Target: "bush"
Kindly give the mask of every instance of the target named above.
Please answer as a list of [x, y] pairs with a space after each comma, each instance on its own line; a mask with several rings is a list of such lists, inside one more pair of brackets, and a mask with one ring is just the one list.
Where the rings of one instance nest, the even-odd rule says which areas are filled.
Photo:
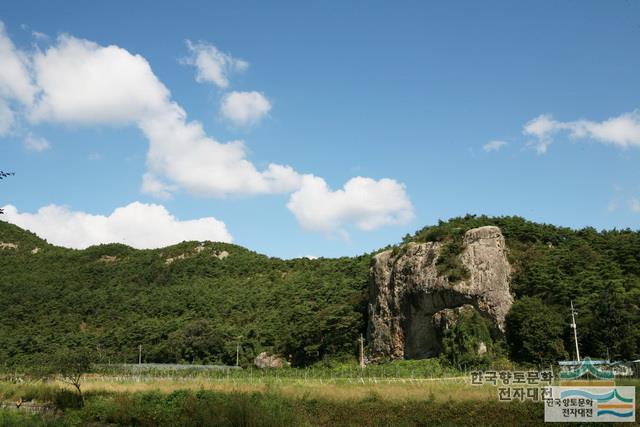
[[451, 240], [442, 246], [436, 263], [436, 267], [439, 275], [446, 277], [452, 285], [453, 284], [468, 279], [470, 276], [470, 272], [463, 264], [459, 256], [463, 250], [463, 246], [460, 237], [456, 237]]
[[79, 394], [66, 389], [61, 389], [54, 394], [53, 401], [55, 407], [61, 410], [72, 409], [76, 409], [81, 408], [83, 403], [82, 398]]
[[[442, 341], [443, 350], [442, 357], [459, 369], [466, 368], [475, 368], [488, 365], [493, 354], [493, 342], [491, 336], [491, 326], [488, 321], [481, 316], [476, 309], [468, 310], [461, 310], [458, 319], [452, 327], [445, 331]], [[485, 345], [487, 351], [483, 354], [479, 354], [481, 344]]]

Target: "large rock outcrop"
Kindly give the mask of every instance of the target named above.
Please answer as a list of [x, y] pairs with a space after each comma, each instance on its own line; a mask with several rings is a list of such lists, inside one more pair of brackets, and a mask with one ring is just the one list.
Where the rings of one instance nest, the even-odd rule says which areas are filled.
[[494, 225], [468, 230], [463, 237], [463, 251], [459, 256], [462, 263], [470, 273], [468, 279], [453, 284], [445, 277], [439, 275], [436, 263], [442, 246], [439, 242], [409, 243], [395, 254], [391, 250], [382, 252], [374, 257], [370, 274], [368, 339], [369, 343], [369, 357], [374, 360], [383, 357], [394, 358], [423, 358], [437, 355], [441, 350], [441, 339], [442, 329], [450, 326], [464, 306], [471, 306], [492, 322], [496, 333], [504, 332], [505, 317], [513, 302], [509, 286], [511, 267], [507, 258], [505, 241], [500, 229]]

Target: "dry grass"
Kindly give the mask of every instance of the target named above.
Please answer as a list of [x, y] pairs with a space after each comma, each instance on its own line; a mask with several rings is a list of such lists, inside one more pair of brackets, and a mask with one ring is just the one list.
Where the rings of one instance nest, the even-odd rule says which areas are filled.
[[390, 379], [371, 381], [359, 381], [294, 380], [286, 379], [277, 381], [273, 380], [252, 382], [201, 378], [181, 379], [145, 378], [138, 379], [126, 378], [91, 377], [85, 380], [83, 389], [87, 391], [103, 391], [124, 393], [154, 391], [169, 393], [180, 389], [195, 390], [209, 390], [223, 392], [256, 392], [275, 391], [285, 396], [301, 398], [319, 398], [329, 400], [360, 400], [373, 397], [385, 400], [434, 400], [438, 401], [455, 400], [495, 400], [497, 395], [496, 387], [486, 386], [472, 386], [460, 379], [439, 380], [435, 381], [424, 380]]

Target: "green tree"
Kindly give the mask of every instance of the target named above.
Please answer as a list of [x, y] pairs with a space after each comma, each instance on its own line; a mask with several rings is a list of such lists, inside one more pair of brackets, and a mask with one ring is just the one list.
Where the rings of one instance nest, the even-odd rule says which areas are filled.
[[550, 363], [554, 363], [558, 360], [566, 358], [567, 354], [564, 348], [563, 340], [564, 326], [564, 318], [555, 307], [544, 304], [542, 300], [536, 297], [525, 297], [514, 303], [506, 318], [506, 335], [511, 357], [514, 361], [544, 365]]
[[[466, 367], [477, 367], [488, 361], [492, 351], [492, 340], [489, 322], [481, 316], [475, 308], [468, 310], [461, 310], [458, 318], [452, 327], [445, 331], [442, 338], [442, 356], [454, 366], [460, 369]], [[482, 346], [484, 346], [484, 352], [480, 351]]]
[[593, 357], [604, 357], [608, 356], [613, 360], [629, 360], [638, 356], [638, 341], [640, 334], [638, 327], [638, 300], [633, 300], [625, 291], [622, 281], [607, 281], [601, 290], [592, 294], [589, 303], [589, 309], [587, 315], [582, 318], [590, 321], [589, 328], [580, 328], [579, 331], [585, 330], [583, 342], [585, 347], [584, 352]]
[[74, 348], [64, 347], [60, 347], [52, 354], [47, 359], [42, 367], [44, 376], [56, 378], [65, 383], [74, 387], [80, 399], [81, 404], [84, 404], [84, 397], [81, 386], [84, 375], [90, 371], [93, 365], [95, 358], [93, 350], [85, 347], [78, 347]]
[[180, 329], [169, 335], [169, 346], [173, 351], [178, 362], [183, 361], [200, 363], [231, 362], [231, 357], [225, 357], [224, 350], [225, 341], [231, 339], [210, 321], [205, 319], [199, 319], [187, 323]]
[[[12, 172], [7, 172], [0, 170], [0, 180], [1, 180], [9, 176], [11, 176], [15, 174]], [[4, 212], [2, 208], [0, 208], [0, 214], [4, 214]]]

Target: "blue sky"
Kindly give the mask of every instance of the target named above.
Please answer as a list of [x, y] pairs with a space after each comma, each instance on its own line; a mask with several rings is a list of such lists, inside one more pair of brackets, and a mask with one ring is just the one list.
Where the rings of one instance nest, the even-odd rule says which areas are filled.
[[[16, 171], [16, 175], [0, 183], [0, 205], [12, 205], [5, 219], [31, 229], [55, 242], [78, 247], [110, 239], [140, 246], [156, 246], [176, 240], [219, 237], [269, 255], [284, 257], [353, 255], [380, 248], [429, 223], [467, 213], [523, 216], [529, 219], [572, 227], [637, 228], [640, 221], [640, 50], [640, 2], [315, 2], [104, 2], [100, 4], [25, 1], [0, 4], [0, 19], [4, 24], [4, 38], [13, 46], [0, 55], [0, 98], [13, 117], [0, 130], [0, 169]], [[202, 132], [177, 146], [176, 137], [162, 126], [173, 119], [181, 129], [199, 122]], [[1, 72], [11, 58], [21, 58], [26, 85], [17, 88], [18, 75]], [[143, 190], [144, 174], [163, 184], [164, 191]], [[81, 66], [88, 57], [100, 69], [88, 79]], [[286, 177], [267, 175], [270, 163], [287, 167]], [[77, 83], [68, 94], [63, 90], [65, 78]], [[244, 140], [243, 149], [227, 145], [234, 140]], [[202, 58], [215, 60], [212, 68], [198, 62]], [[253, 169], [236, 174], [240, 164]]]

